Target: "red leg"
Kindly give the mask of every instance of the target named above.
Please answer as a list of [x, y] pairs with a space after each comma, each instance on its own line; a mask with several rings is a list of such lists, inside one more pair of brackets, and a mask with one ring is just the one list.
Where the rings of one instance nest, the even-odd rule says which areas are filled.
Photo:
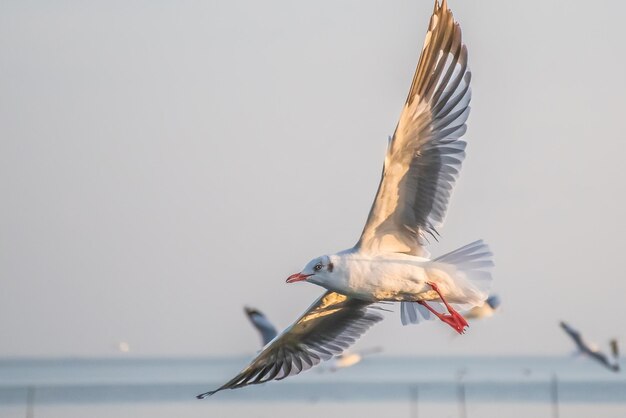
[[428, 283], [431, 287], [437, 293], [447, 309], [449, 314], [441, 313], [436, 311], [425, 301], [418, 301], [418, 303], [425, 307], [438, 318], [452, 327], [456, 331], [460, 334], [464, 333], [465, 328], [469, 326], [465, 318], [449, 305], [445, 299], [440, 292], [436, 284], [432, 283]]

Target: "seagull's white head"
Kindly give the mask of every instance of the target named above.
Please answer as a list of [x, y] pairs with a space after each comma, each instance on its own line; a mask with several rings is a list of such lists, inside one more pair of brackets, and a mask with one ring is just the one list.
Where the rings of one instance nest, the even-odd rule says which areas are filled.
[[314, 259], [309, 262], [300, 273], [293, 274], [285, 281], [288, 283], [292, 283], [301, 281], [305, 281], [321, 285], [325, 282], [330, 279], [334, 269], [334, 265], [329, 256], [325, 255]]

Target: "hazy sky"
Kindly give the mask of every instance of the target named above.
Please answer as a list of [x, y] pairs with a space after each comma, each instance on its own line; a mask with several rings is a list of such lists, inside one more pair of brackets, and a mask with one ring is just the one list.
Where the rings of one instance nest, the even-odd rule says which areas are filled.
[[[313, 257], [352, 246], [359, 237], [377, 187], [388, 135], [393, 131], [411, 81], [433, 5], [431, 0], [364, 1], [356, 0], [136, 1], [1, 1], [0, 5], [0, 356], [115, 356], [118, 341], [128, 341], [133, 355], [223, 355], [255, 352], [258, 340], [241, 312], [244, 303], [259, 307], [283, 328], [323, 291], [314, 285], [287, 285], [284, 280]], [[496, 255], [495, 289], [503, 299], [501, 315], [472, 326], [467, 336], [451, 339], [452, 331], [440, 322], [402, 328], [398, 311], [364, 337], [360, 346], [382, 345], [392, 354], [567, 354], [572, 346], [556, 325], [565, 318], [602, 344], [613, 335], [626, 339], [626, 276], [624, 272], [625, 137], [623, 128], [626, 108], [624, 1], [555, 1], [449, 0], [463, 29], [473, 75], [473, 99], [468, 134], [468, 155], [454, 193], [440, 243], [431, 248], [435, 256], [482, 237], [490, 243]]]

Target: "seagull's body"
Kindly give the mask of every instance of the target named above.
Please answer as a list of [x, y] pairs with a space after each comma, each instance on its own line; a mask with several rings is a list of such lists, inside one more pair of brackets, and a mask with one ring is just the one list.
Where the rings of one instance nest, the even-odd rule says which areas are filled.
[[313, 275], [308, 281], [333, 291], [357, 298], [374, 302], [383, 301], [415, 301], [417, 296], [432, 290], [426, 283], [428, 279], [428, 259], [404, 254], [383, 254], [373, 255], [352, 251], [346, 251], [328, 257], [334, 268], [333, 275], [334, 280], [326, 280], [322, 275]]
[[358, 353], [350, 352], [346, 352], [332, 359], [330, 363], [330, 370], [335, 371], [341, 368], [345, 368], [350, 367], [358, 363], [362, 360], [362, 355]]
[[477, 241], [432, 260], [427, 249], [428, 237], [438, 238], [438, 228], [442, 227], [452, 190], [465, 156], [465, 134], [471, 96], [467, 49], [462, 41], [461, 30], [444, 0], [436, 0], [425, 41], [409, 92], [393, 136], [389, 141], [378, 190], [361, 236], [354, 247], [338, 253], [323, 255], [310, 261], [301, 272], [291, 275], [287, 282], [306, 281], [328, 289], [298, 320], [267, 344], [250, 364], [231, 380], [217, 389], [197, 396], [202, 398], [224, 389], [232, 389], [284, 378], [310, 368], [343, 352], [374, 324], [383, 319], [377, 302], [400, 302], [402, 324], [417, 323], [434, 315], [461, 333], [468, 324], [449, 302], [464, 310], [482, 304], [487, 297], [491, 279], [492, 255], [486, 244]]
[[[463, 304], [477, 304], [485, 300], [487, 293], [481, 292], [478, 288], [455, 277], [458, 268], [453, 264], [402, 253], [369, 254], [351, 249], [313, 261], [313, 271], [318, 262], [325, 266], [332, 266], [331, 271], [323, 270], [304, 279], [308, 282], [322, 286], [329, 290], [360, 299], [373, 302], [387, 301], [392, 302], [408, 302], [427, 301], [439, 299], [439, 295], [432, 289], [431, 283], [435, 283], [449, 302]], [[477, 242], [477, 246], [483, 246], [482, 242]], [[295, 275], [296, 282], [301, 276]]]

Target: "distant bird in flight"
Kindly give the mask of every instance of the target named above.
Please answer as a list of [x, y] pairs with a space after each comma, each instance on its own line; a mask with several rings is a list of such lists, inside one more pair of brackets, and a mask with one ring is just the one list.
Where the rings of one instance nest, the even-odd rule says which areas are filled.
[[263, 347], [276, 337], [277, 333], [276, 329], [263, 313], [256, 309], [248, 307], [245, 307], [244, 310], [247, 316], [250, 321], [260, 334], [262, 341]]
[[598, 348], [584, 340], [579, 332], [566, 323], [561, 320], [560, 325], [565, 332], [575, 343], [580, 353], [586, 355], [595, 360], [614, 372], [620, 372], [619, 359], [618, 361], [619, 356], [617, 340], [614, 339], [610, 341], [611, 353], [611, 359], [605, 354], [601, 352]]
[[368, 356], [382, 352], [382, 347], [373, 347], [375, 348], [360, 350], [362, 351], [345, 351], [341, 354], [334, 357], [327, 362], [329, 363], [327, 369], [332, 372], [334, 372], [340, 369], [351, 367], [361, 362], [364, 357]]
[[474, 320], [487, 318], [493, 316], [499, 307], [501, 303], [500, 298], [496, 295], [490, 295], [485, 301], [482, 305], [473, 307], [468, 311], [464, 313], [464, 317], [469, 320]]
[[[492, 254], [485, 243], [477, 241], [432, 260], [426, 248], [428, 236], [438, 237], [437, 229], [442, 226], [450, 196], [464, 159], [466, 143], [462, 138], [465, 133], [471, 95], [467, 50], [462, 41], [461, 31], [445, 1], [436, 0], [427, 35], [408, 95], [393, 136], [389, 142], [378, 190], [361, 237], [353, 248], [334, 254], [320, 256], [309, 262], [301, 272], [289, 276], [287, 283], [304, 281], [324, 287], [327, 291], [297, 320], [267, 345], [246, 368], [225, 384], [214, 390], [198, 395], [200, 399], [222, 390], [282, 379], [308, 369], [343, 352], [373, 325], [383, 319], [377, 302], [401, 302], [401, 321], [406, 324], [436, 317], [461, 334], [468, 323], [455, 309], [469, 309], [483, 303], [487, 297], [491, 281]], [[311, 193], [319, 194], [321, 190], [315, 189]]]
[[[261, 312], [255, 308], [245, 307], [244, 310], [248, 318], [261, 335], [263, 346], [269, 343], [277, 334], [276, 329], [266, 316]], [[332, 358], [328, 363], [330, 363], [327, 369], [332, 372], [336, 371], [340, 369], [350, 367], [362, 361], [365, 356], [381, 352], [382, 350], [379, 346], [371, 349], [363, 350], [356, 352], [350, 352], [346, 351]]]

